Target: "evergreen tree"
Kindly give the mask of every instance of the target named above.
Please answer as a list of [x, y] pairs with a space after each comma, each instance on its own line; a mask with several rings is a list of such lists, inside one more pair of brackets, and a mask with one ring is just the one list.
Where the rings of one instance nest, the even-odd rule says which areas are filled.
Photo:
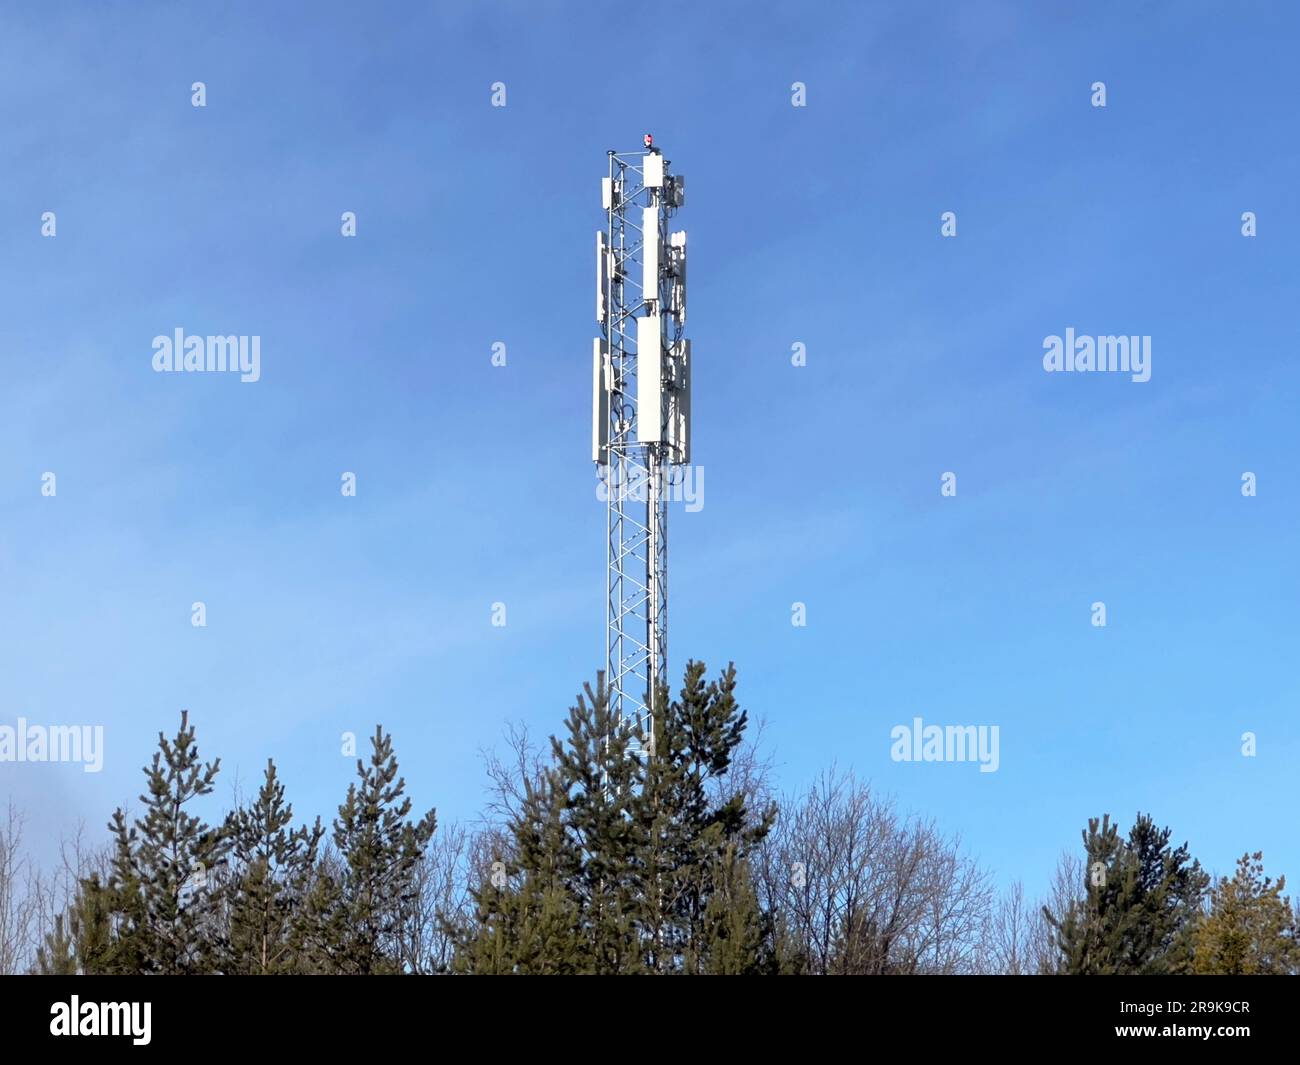
[[1080, 897], [1071, 899], [1063, 912], [1055, 913], [1045, 906], [1042, 913], [1055, 933], [1055, 943], [1060, 959], [1060, 972], [1074, 974], [1115, 974], [1118, 970], [1117, 944], [1107, 941], [1114, 923], [1112, 915], [1120, 911], [1123, 894], [1121, 874], [1128, 876], [1128, 864], [1123, 859], [1123, 846], [1118, 834], [1118, 826], [1111, 824], [1108, 813], [1100, 822], [1093, 817], [1083, 835], [1085, 858]]
[[704, 665], [690, 662], [680, 700], [670, 701], [661, 690], [650, 755], [611, 710], [602, 673], [569, 710], [566, 740], [552, 739], [552, 764], [537, 782], [523, 781], [524, 802], [509, 822], [508, 844], [475, 892], [476, 914], [470, 927], [457, 930], [456, 968], [462, 972], [600, 974], [770, 971], [774, 965], [771, 921], [760, 911], [747, 860], [748, 849], [768, 831], [775, 813], [769, 809], [752, 818], [739, 791], [711, 799], [711, 786], [724, 779], [747, 722], [734, 697], [735, 671], [730, 667], [717, 682], [704, 683]]
[[404, 960], [400, 955], [400, 932], [412, 898], [414, 872], [437, 826], [433, 809], [414, 822], [408, 820], [412, 807], [392, 749], [391, 738], [377, 725], [369, 765], [357, 760], [358, 782], [351, 785], [333, 826], [333, 839], [341, 864], [336, 874], [323, 872], [312, 889], [311, 909], [328, 923], [329, 930], [321, 940], [328, 957], [317, 960], [330, 971], [363, 975], [404, 971]]
[[1147, 974], [1186, 974], [1191, 972], [1193, 935], [1209, 880], [1197, 861], [1191, 860], [1186, 842], [1176, 848], [1170, 846], [1171, 828], [1157, 828], [1149, 816], [1140, 814], [1129, 835], [1128, 850], [1137, 865], [1135, 918], [1127, 939], [1126, 971]]
[[575, 975], [595, 972], [594, 960], [581, 929], [581, 912], [567, 889], [577, 864], [576, 854], [565, 843], [562, 792], [548, 785], [541, 789], [525, 781], [525, 797], [514, 830], [514, 851], [496, 851], [490, 870], [472, 894], [475, 902], [474, 925], [459, 931], [455, 968], [460, 972], [500, 975]]
[[585, 685], [586, 700], [580, 697], [567, 720], [568, 741], [551, 740], [554, 768], [549, 778], [550, 802], [559, 807], [564, 834], [554, 841], [560, 846], [557, 867], [564, 872], [569, 893], [580, 913], [580, 949], [595, 974], [632, 974], [640, 971], [640, 940], [635, 909], [643, 889], [641, 859], [645, 829], [635, 815], [642, 776], [641, 766], [631, 749], [633, 739], [628, 722], [617, 719], [601, 676], [594, 691]]
[[1081, 896], [1056, 915], [1044, 907], [1044, 915], [1054, 930], [1061, 972], [1071, 974], [1184, 974], [1191, 971], [1192, 937], [1208, 879], [1185, 845], [1170, 847], [1171, 829], [1158, 829], [1149, 816], [1139, 814], [1127, 840], [1122, 840], [1107, 815], [1099, 821], [1093, 817], [1083, 835], [1086, 859]]
[[180, 730], [171, 741], [159, 734], [159, 750], [147, 768], [143, 815], [132, 822], [120, 808], [109, 823], [114, 847], [107, 874], [83, 878], [68, 912], [60, 917], [37, 955], [36, 970], [43, 973], [129, 974], [250, 973], [371, 973], [404, 971], [400, 932], [411, 905], [414, 873], [436, 826], [434, 811], [413, 823], [389, 737], [377, 727], [370, 764], [357, 763], [359, 782], [352, 785], [334, 823], [335, 850], [321, 854], [322, 829], [318, 820], [311, 827], [292, 828], [292, 808], [270, 761], [256, 800], [214, 829], [193, 812], [193, 802], [212, 792], [221, 761], [201, 762], [187, 713], [182, 714]]
[[119, 809], [114, 812], [109, 825], [113, 840], [113, 855], [108, 873], [103, 882], [95, 875], [83, 880], [75, 907], [78, 916], [71, 922], [76, 930], [79, 967], [83, 973], [93, 975], [139, 974], [145, 971], [147, 952], [147, 919], [144, 888], [136, 860], [138, 837], [136, 828], [128, 826], [125, 813]]
[[222, 828], [213, 828], [191, 812], [193, 801], [211, 793], [221, 760], [203, 764], [195, 742], [195, 731], [183, 710], [179, 731], [171, 741], [159, 732], [159, 748], [145, 772], [148, 792], [140, 797], [145, 813], [130, 824], [122, 808], [115, 811], [109, 825], [114, 847], [110, 868], [103, 882], [97, 875], [82, 880], [70, 912], [59, 922], [39, 961], [43, 971], [66, 971], [70, 966], [79, 973], [116, 975], [146, 973], [176, 975], [209, 972], [217, 968], [223, 937], [221, 881], [214, 877], [230, 845]]
[[[104, 886], [96, 874], [80, 881], [67, 913], [56, 915], [54, 929], [46, 936], [44, 945], [38, 949], [35, 971], [42, 975], [99, 974], [137, 972], [139, 961], [128, 953], [134, 941], [127, 935], [120, 937], [114, 935], [114, 893]], [[124, 908], [119, 901], [117, 911], [119, 928], [129, 928]], [[116, 893], [119, 900], [125, 897], [124, 893]]]
[[[713, 968], [709, 949], [718, 942], [720, 902], [710, 907], [714, 895], [739, 901], [753, 895], [747, 858], [750, 849], [766, 835], [775, 817], [775, 809], [762, 810], [752, 826], [743, 793], [723, 787], [723, 798], [715, 802], [710, 784], [726, 779], [733, 753], [742, 740], [748, 717], [735, 700], [736, 674], [733, 664], [716, 681], [704, 682], [705, 664], [689, 661], [679, 699], [671, 700], [661, 691], [655, 718], [654, 754], [646, 762], [638, 812], [645, 824], [643, 869], [645, 883], [639, 906], [647, 970], [654, 972], [706, 972]], [[743, 962], [733, 957], [732, 966], [760, 968], [770, 963], [770, 936], [757, 948], [766, 953]], [[727, 940], [727, 950], [733, 954], [742, 938]], [[756, 898], [748, 918], [758, 921]]]
[[228, 954], [222, 967], [225, 972], [251, 974], [289, 973], [299, 970], [300, 938], [295, 935], [295, 921], [312, 880], [319, 845], [325, 831], [318, 820], [311, 826], [292, 829], [292, 806], [286, 803], [284, 785], [278, 780], [274, 762], [268, 760], [264, 781], [252, 806], [234, 812], [226, 823], [235, 868], [230, 885]]
[[41, 975], [77, 975], [76, 943], [74, 933], [65, 927], [65, 914], [55, 915], [53, 929], [45, 937], [43, 945], [38, 947], [35, 968], [35, 973]]
[[1289, 898], [1284, 897], [1285, 876], [1275, 882], [1264, 876], [1262, 851], [1240, 857], [1234, 877], [1220, 879], [1213, 889], [1209, 911], [1196, 929], [1194, 967], [1198, 974], [1250, 975], [1294, 975], [1300, 968], [1300, 934]]
[[704, 948], [703, 955], [687, 954], [684, 971], [720, 975], [774, 975], [780, 971], [772, 916], [761, 909], [748, 863], [739, 857], [732, 845], [716, 863], [711, 876], [712, 886], [703, 914], [701, 941]]
[[289, 928], [290, 948], [300, 972], [316, 975], [343, 973], [354, 971], [350, 956], [352, 945], [349, 909], [344, 903], [342, 886], [347, 875], [338, 853], [327, 847], [323, 850], [310, 873], [305, 895], [293, 913]]
[[507, 848], [494, 854], [494, 862], [472, 894], [477, 908], [472, 926], [457, 931], [456, 970], [471, 973], [626, 973], [638, 971], [641, 956], [634, 914], [641, 887], [637, 865], [640, 836], [634, 808], [640, 783], [640, 767], [629, 751], [630, 736], [625, 725], [615, 720], [601, 673], [594, 691], [588, 684], [568, 713], [566, 742], [552, 738], [552, 763], [538, 781], [522, 780], [524, 802], [507, 827]]

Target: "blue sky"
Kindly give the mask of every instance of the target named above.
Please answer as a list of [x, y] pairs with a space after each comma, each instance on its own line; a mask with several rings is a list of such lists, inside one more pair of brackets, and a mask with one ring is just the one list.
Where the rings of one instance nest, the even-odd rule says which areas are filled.
[[[1281, 6], [961, 4], [663, 4], [661, 27], [609, 55], [622, 29], [607, 5], [474, 2], [428, 5], [31, 5], [10, 10], [0, 42], [0, 359], [0, 721], [104, 724], [106, 767], [0, 765], [0, 791], [25, 808], [38, 851], [84, 818], [96, 831], [116, 804], [134, 800], [155, 738], [189, 708], [204, 752], [223, 757], [222, 802], [274, 757], [300, 813], [332, 813], [353, 774], [339, 734], [389, 727], [416, 803], [452, 820], [473, 817], [483, 800], [480, 755], [512, 720], [548, 734], [603, 656], [604, 518], [588, 454], [593, 239], [607, 148], [634, 149], [649, 129], [688, 181], [696, 460], [705, 468], [704, 510], [671, 513], [671, 673], [689, 656], [738, 667], [744, 704], [766, 727], [784, 788], [797, 789], [834, 761], [957, 833], [998, 878], [1039, 891], [1090, 815], [1151, 811], [1215, 871], [1260, 848], [1269, 871], [1300, 875], [1296, 804], [1300, 491], [1296, 301], [1298, 17]], [[152, 337], [175, 330], [261, 336], [261, 381], [151, 371]], [[1001, 768], [891, 762], [890, 728], [913, 720], [1000, 726]], [[1151, 336], [1152, 378], [1043, 372], [1042, 340], [1065, 332]], [[341, 212], [357, 212], [358, 237], [340, 237]], [[339, 495], [341, 472], [357, 473], [357, 498]], [[942, 212], [957, 212], [958, 236], [940, 237]], [[1257, 213], [1258, 237], [1241, 236], [1241, 212]], [[207, 604], [207, 628], [190, 625], [191, 602]], [[943, 472], [958, 474], [958, 496], [940, 497]], [[57, 473], [58, 497], [41, 497], [43, 472]], [[1258, 756], [1241, 756], [1242, 732], [1258, 734]], [[489, 106], [494, 81], [507, 84], [507, 107]], [[192, 82], [206, 82], [207, 107], [191, 107]], [[807, 107], [791, 107], [792, 82], [807, 84]], [[489, 625], [494, 601], [507, 604], [508, 626]], [[57, 213], [57, 237], [40, 236], [44, 211]], [[1242, 472], [1258, 475], [1257, 497], [1241, 496]], [[807, 628], [790, 625], [794, 601], [807, 604]]]

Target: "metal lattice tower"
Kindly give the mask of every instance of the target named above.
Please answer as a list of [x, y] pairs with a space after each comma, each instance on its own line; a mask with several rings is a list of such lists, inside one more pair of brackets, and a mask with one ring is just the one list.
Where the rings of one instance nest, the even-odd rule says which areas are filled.
[[690, 341], [685, 338], [686, 233], [669, 231], [669, 222], [684, 200], [684, 178], [669, 173], [669, 165], [647, 134], [644, 152], [608, 152], [609, 175], [601, 181], [606, 226], [597, 233], [597, 320], [603, 330], [593, 349], [593, 452], [607, 505], [607, 688], [613, 712], [632, 727], [634, 740], [653, 755], [652, 709], [655, 690], [666, 681], [667, 637], [667, 497], [673, 469], [690, 463]]

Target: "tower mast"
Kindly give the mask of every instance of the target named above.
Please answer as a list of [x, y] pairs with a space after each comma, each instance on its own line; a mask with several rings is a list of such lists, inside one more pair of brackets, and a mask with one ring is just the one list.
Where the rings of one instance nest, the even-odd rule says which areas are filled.
[[615, 717], [631, 726], [633, 742], [652, 756], [654, 695], [667, 678], [667, 490], [675, 468], [690, 463], [690, 341], [685, 338], [686, 233], [670, 231], [670, 221], [684, 201], [684, 178], [669, 171], [669, 164], [647, 133], [642, 152], [608, 152], [608, 175], [601, 180], [605, 225], [596, 235], [597, 271], [596, 317], [602, 332], [593, 343], [593, 460], [597, 466], [607, 510], [606, 654], [608, 695]]

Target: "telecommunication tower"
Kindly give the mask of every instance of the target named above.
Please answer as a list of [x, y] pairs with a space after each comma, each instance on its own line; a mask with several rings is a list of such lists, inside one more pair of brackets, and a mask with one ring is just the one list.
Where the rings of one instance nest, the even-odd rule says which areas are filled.
[[596, 317], [602, 331], [593, 344], [593, 452], [607, 505], [606, 674], [610, 706], [646, 754], [654, 755], [652, 719], [655, 692], [666, 679], [667, 639], [667, 489], [677, 468], [690, 464], [690, 341], [685, 338], [686, 233], [670, 231], [671, 220], [684, 201], [684, 183], [647, 134], [642, 152], [608, 152], [608, 176], [601, 179], [605, 226], [596, 233], [597, 284]]

